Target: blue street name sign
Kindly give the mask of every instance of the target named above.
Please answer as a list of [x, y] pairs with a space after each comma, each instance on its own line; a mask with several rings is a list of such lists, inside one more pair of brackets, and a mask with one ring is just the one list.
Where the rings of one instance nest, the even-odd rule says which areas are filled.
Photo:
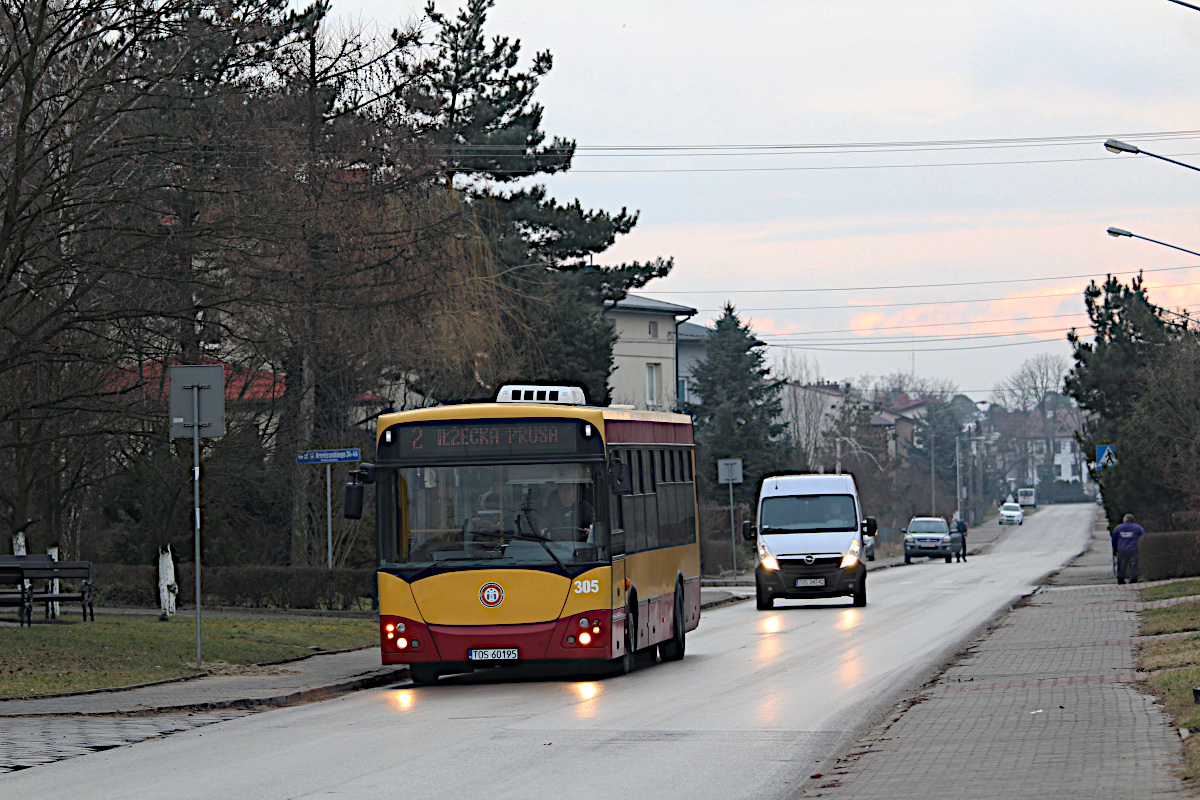
[[348, 448], [344, 449], [305, 451], [297, 451], [296, 464], [326, 464], [346, 462], [356, 462], [361, 460], [361, 452], [359, 448]]

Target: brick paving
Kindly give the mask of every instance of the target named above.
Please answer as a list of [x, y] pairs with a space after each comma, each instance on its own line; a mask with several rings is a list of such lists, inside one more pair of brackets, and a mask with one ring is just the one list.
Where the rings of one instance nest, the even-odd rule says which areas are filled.
[[1133, 649], [1138, 640], [1138, 610], [1161, 605], [1136, 602], [1136, 587], [1114, 585], [1107, 531], [1096, 528], [1090, 549], [1047, 580], [1046, 584], [966, 649], [965, 653], [932, 684], [879, 725], [821, 777], [809, 780], [798, 796], [862, 800], [919, 796], [926, 800], [976, 798], [1146, 798], [1189, 796], [1173, 773], [1179, 762], [1180, 740], [1157, 701], [1138, 690]]

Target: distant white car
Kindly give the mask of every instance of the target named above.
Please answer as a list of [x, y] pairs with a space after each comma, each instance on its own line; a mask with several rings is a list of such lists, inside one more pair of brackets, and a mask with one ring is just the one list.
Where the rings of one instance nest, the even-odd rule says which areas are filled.
[[999, 518], [999, 524], [1014, 524], [1023, 525], [1023, 510], [1018, 503], [1005, 503], [1000, 507]]

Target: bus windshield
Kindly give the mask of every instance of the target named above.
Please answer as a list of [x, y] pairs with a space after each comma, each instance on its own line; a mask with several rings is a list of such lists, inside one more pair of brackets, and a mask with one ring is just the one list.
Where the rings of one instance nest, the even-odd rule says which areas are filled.
[[610, 560], [608, 528], [596, 516], [599, 469], [596, 464], [573, 463], [545, 463], [477, 466], [427, 466], [395, 469], [395, 494], [393, 519], [382, 526], [382, 565], [429, 566], [552, 566], [602, 562]]
[[762, 500], [760, 520], [761, 530], [764, 534], [791, 532], [857, 530], [859, 525], [853, 496], [848, 495], [800, 495], [767, 497]]

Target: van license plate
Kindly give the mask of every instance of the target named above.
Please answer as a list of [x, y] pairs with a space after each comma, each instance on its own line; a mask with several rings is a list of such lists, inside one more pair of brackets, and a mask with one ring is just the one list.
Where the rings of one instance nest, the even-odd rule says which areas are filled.
[[800, 578], [795, 580], [795, 585], [797, 588], [810, 587], [825, 587], [825, 578]]
[[468, 651], [468, 659], [472, 661], [518, 660], [518, 648], [493, 648], [491, 649], [472, 649]]

